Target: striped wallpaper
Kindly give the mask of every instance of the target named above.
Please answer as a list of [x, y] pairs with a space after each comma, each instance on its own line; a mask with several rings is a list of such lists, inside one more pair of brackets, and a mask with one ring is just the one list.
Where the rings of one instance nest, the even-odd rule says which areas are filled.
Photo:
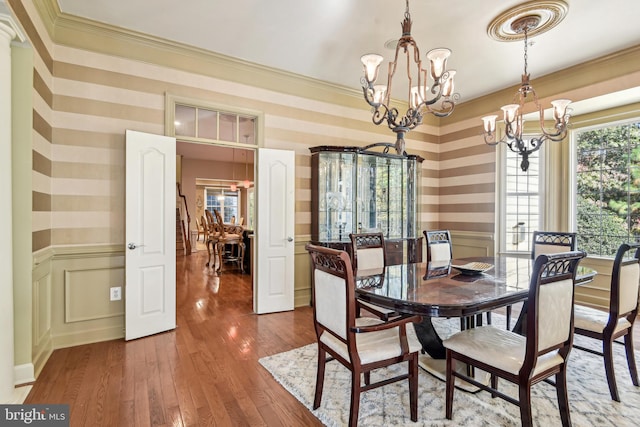
[[[30, 0], [7, 0], [25, 29], [35, 53], [33, 167], [33, 251], [60, 245], [124, 244], [124, 134], [127, 129], [164, 134], [165, 94], [198, 99], [207, 102], [264, 112], [263, 147], [295, 150], [296, 154], [296, 236], [303, 239], [310, 234], [310, 147], [318, 145], [366, 145], [374, 142], [394, 140], [394, 136], [385, 126], [372, 125], [369, 109], [358, 92], [306, 80], [301, 77], [264, 69], [246, 70], [247, 66], [232, 79], [219, 77], [233, 75], [238, 65], [211, 55], [163, 46], [159, 41], [114, 35], [113, 28], [106, 38], [90, 23], [75, 19], [70, 23], [57, 14], [55, 0], [43, 0], [39, 10]], [[488, 109], [475, 102], [456, 118], [457, 112], [445, 119], [426, 118], [427, 123], [407, 135], [407, 151], [423, 157], [420, 229], [438, 228], [481, 233], [494, 233], [495, 150], [482, 142], [478, 118]], [[51, 40], [47, 28], [54, 28], [61, 42]], [[87, 37], [70, 37], [82, 31], [86, 31]], [[42, 10], [50, 11], [41, 18]]]

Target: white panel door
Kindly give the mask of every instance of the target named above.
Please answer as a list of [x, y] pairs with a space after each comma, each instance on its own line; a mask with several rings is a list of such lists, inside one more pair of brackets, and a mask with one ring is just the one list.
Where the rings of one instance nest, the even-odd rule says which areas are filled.
[[295, 179], [295, 156], [294, 151], [267, 149], [258, 149], [257, 156], [258, 179], [257, 194], [257, 232], [256, 237], [257, 243], [256, 292], [254, 307], [257, 314], [291, 310], [294, 308], [294, 249], [295, 195], [294, 191]]
[[125, 329], [125, 339], [130, 340], [176, 328], [176, 204], [175, 200], [176, 186], [176, 142], [175, 138], [126, 130], [126, 238]]

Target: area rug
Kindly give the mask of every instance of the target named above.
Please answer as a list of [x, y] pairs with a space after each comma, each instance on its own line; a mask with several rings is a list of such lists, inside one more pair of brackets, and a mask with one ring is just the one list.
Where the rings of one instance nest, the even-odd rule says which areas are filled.
[[[487, 392], [472, 393], [456, 390], [454, 395], [453, 420], [445, 419], [445, 383], [420, 368], [419, 381], [419, 406], [418, 423], [410, 421], [408, 383], [403, 381], [362, 393], [360, 403], [359, 426], [521, 426], [518, 407], [498, 398], [492, 399]], [[614, 347], [616, 375], [622, 403], [611, 400], [605, 378], [603, 361], [601, 357], [575, 349], [571, 352], [568, 370], [568, 388], [572, 425], [579, 427], [628, 427], [640, 425], [640, 388], [632, 385], [622, 345]], [[350, 389], [350, 372], [337, 362], [330, 362], [326, 365], [324, 388], [321, 406], [316, 410], [312, 410], [317, 362], [317, 344], [310, 345], [260, 359], [261, 363], [283, 387], [303, 404], [326, 426], [344, 426], [348, 424]], [[535, 425], [544, 427], [561, 426], [555, 388], [545, 383], [539, 383], [532, 387], [532, 409]], [[407, 367], [403, 364], [373, 372], [371, 378], [393, 376]], [[436, 327], [443, 336], [449, 335], [458, 321], [452, 322], [438, 321]], [[506, 381], [500, 381], [500, 390], [517, 398], [517, 388]], [[594, 341], [576, 336], [574, 342], [594, 347]], [[640, 362], [640, 354], [636, 353], [636, 359]]]

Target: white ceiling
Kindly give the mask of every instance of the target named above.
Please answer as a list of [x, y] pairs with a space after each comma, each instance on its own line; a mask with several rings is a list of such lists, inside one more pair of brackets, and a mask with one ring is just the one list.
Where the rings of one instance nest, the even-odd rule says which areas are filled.
[[[112, 0], [106, 1], [58, 0], [62, 12], [168, 39], [252, 62], [352, 88], [359, 89], [362, 67], [359, 58], [364, 53], [377, 52], [390, 59], [394, 51], [383, 48], [386, 42], [400, 37], [405, 4], [405, 0], [325, 0], [321, 1], [279, 0], [191, 0], [180, 2], [173, 0]], [[519, 0], [414, 0], [409, 3], [413, 24], [412, 34], [423, 54], [434, 47], [449, 47], [453, 52], [449, 61], [449, 68], [457, 70], [456, 87], [462, 102], [518, 84], [523, 70], [523, 42], [497, 42], [487, 35], [487, 25], [499, 14], [523, 2]], [[535, 43], [529, 50], [529, 70], [534, 84], [537, 77], [593, 59], [640, 43], [640, 0], [566, 0], [569, 4], [569, 13], [557, 27], [531, 40]]]
[[[57, 0], [62, 12], [208, 50], [214, 52], [354, 89], [360, 90], [362, 71], [360, 56], [365, 53], [379, 53], [390, 61], [395, 51], [384, 47], [385, 43], [400, 38], [406, 0], [325, 0], [321, 1], [279, 0], [189, 0], [182, 2], [171, 0], [111, 0], [107, 1]], [[487, 36], [487, 28], [491, 21], [503, 12], [525, 2], [518, 0], [414, 0], [409, 3], [413, 23], [412, 34], [418, 45], [422, 56], [432, 48], [447, 47], [453, 50], [447, 68], [456, 70], [456, 90], [461, 96], [461, 103], [520, 83], [523, 66], [523, 42], [499, 42]], [[640, 44], [640, 0], [565, 0], [569, 5], [569, 12], [563, 21], [546, 33], [530, 39], [533, 43], [528, 51], [528, 67], [534, 86], [537, 77]], [[640, 87], [621, 93], [573, 104], [573, 114], [580, 114], [617, 104], [640, 101]], [[231, 150], [202, 152], [197, 144], [180, 144], [178, 148], [180, 154], [202, 158], [207, 155], [232, 159]], [[403, 84], [398, 76], [394, 81], [394, 88]]]

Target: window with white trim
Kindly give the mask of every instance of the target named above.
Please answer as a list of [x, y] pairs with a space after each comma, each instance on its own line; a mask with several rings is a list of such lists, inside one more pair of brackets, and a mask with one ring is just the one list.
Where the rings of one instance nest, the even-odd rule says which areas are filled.
[[498, 240], [498, 251], [502, 253], [527, 253], [531, 251], [531, 240], [533, 231], [540, 229], [542, 222], [542, 205], [543, 181], [541, 171], [541, 151], [536, 151], [529, 156], [529, 167], [526, 173], [522, 171], [520, 165], [522, 157], [508, 149], [505, 144], [500, 144], [499, 169], [497, 176], [498, 186], [499, 208], [497, 230]]
[[240, 202], [238, 191], [233, 191], [222, 189], [210, 188], [206, 188], [205, 192], [206, 196], [206, 209], [213, 213], [215, 209], [220, 212], [224, 223], [231, 223], [232, 217], [235, 217], [236, 221], [239, 220]]

